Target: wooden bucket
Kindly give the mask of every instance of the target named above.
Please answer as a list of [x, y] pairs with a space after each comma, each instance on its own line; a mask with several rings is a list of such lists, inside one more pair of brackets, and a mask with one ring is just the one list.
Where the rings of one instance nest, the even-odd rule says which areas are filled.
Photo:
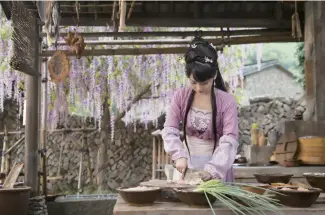
[[297, 159], [302, 161], [302, 164], [315, 165], [324, 165], [325, 163], [325, 139], [324, 137], [312, 136], [304, 136], [306, 137], [302, 137], [298, 138], [299, 142], [299, 148], [298, 155]]

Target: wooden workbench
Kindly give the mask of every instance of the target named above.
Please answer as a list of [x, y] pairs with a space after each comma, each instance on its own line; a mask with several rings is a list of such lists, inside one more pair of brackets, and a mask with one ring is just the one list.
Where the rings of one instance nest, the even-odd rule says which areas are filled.
[[[128, 204], [119, 196], [113, 211], [113, 215], [211, 215], [213, 214], [210, 208], [206, 208], [194, 207], [186, 205], [181, 203], [169, 202], [156, 202], [151, 206], [142, 206], [144, 207], [131, 206]], [[285, 207], [283, 211], [285, 215], [308, 215], [312, 214], [317, 215], [325, 215], [325, 206], [324, 202], [320, 202], [316, 204], [309, 208], [295, 208]], [[235, 215], [232, 211], [216, 203], [214, 205], [216, 215]], [[266, 212], [267, 215], [276, 215], [276, 213], [270, 212]]]

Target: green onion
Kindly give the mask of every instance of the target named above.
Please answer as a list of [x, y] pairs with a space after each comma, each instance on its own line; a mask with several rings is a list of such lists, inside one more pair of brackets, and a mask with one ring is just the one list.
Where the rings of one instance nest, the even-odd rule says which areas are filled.
[[[254, 193], [241, 189], [240, 185], [241, 186], [245, 185], [246, 186], [257, 187], [250, 185], [238, 183], [232, 183], [228, 182], [224, 183], [218, 180], [214, 179], [203, 183], [197, 187], [194, 191], [199, 192], [204, 192], [205, 196], [214, 215], [216, 215], [212, 206], [208, 198], [208, 194], [213, 196], [236, 214], [239, 215], [245, 215], [249, 214], [253, 215], [256, 214], [260, 214], [265, 215], [264, 211], [270, 211], [278, 213], [283, 214], [280, 208], [282, 205], [276, 200], [267, 195], [262, 195]], [[263, 188], [258, 187], [259, 189], [268, 190]], [[243, 204], [240, 203], [243, 202]]]

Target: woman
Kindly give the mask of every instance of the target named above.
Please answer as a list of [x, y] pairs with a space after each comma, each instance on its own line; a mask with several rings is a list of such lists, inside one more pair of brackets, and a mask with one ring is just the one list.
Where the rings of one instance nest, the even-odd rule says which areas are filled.
[[[174, 94], [170, 107], [167, 113], [162, 135], [165, 149], [175, 163], [176, 168], [180, 173], [184, 173], [187, 168], [201, 170], [201, 178], [205, 181], [215, 178], [225, 181], [233, 181], [233, 173], [232, 166], [237, 152], [238, 142], [238, 127], [237, 108], [235, 98], [227, 92], [217, 64], [217, 53], [213, 46], [201, 38], [195, 38], [191, 43], [189, 48], [185, 56], [186, 64], [186, 73], [191, 86], [178, 89]], [[185, 138], [184, 143], [180, 139], [179, 122], [182, 121]]]

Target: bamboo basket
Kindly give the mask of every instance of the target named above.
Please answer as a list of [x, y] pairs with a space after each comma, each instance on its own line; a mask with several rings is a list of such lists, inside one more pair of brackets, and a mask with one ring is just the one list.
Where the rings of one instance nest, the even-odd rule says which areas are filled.
[[299, 142], [299, 148], [298, 155], [297, 159], [302, 161], [302, 164], [315, 165], [324, 165], [325, 163], [325, 139], [324, 137], [310, 136], [305, 136], [307, 137], [302, 137], [298, 138]]

